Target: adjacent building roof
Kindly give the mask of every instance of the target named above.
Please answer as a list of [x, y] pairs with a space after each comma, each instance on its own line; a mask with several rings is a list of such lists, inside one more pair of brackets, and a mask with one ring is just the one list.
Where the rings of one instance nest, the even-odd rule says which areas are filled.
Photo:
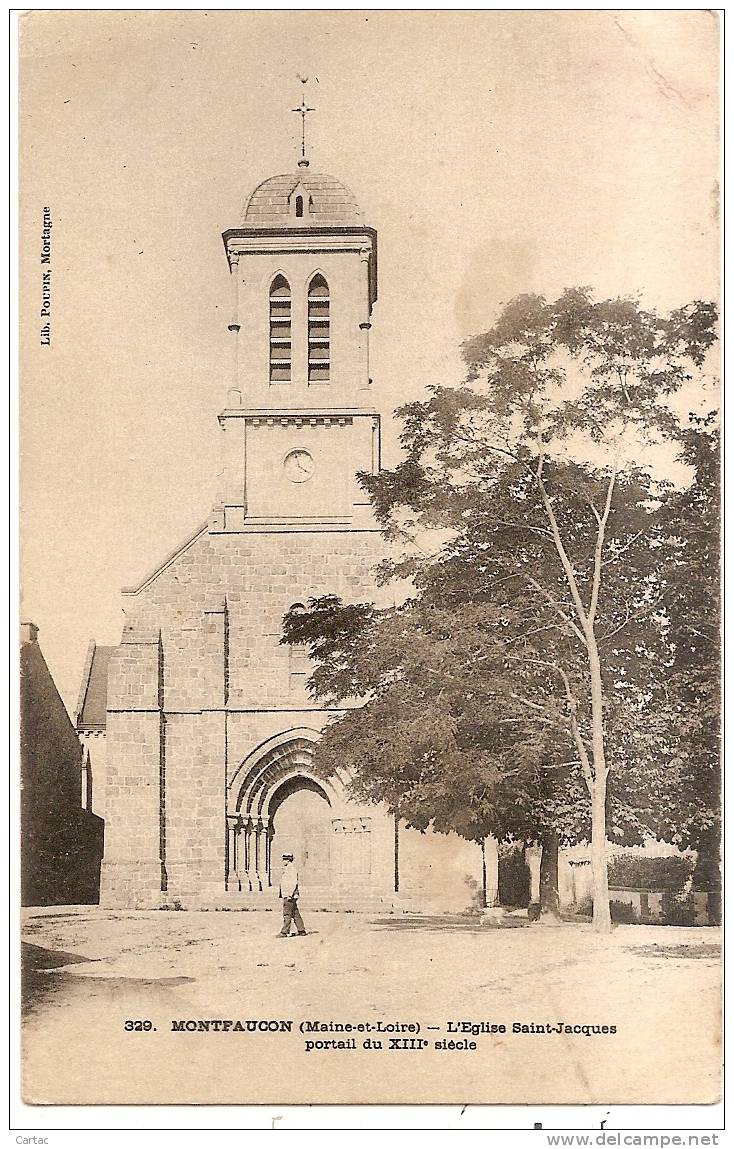
[[111, 646], [99, 646], [92, 640], [89, 645], [80, 691], [76, 714], [76, 727], [79, 732], [88, 731], [104, 731], [106, 727], [107, 693], [107, 682], [110, 657], [116, 648]]
[[[302, 166], [297, 172], [273, 176], [263, 182], [253, 191], [244, 208], [242, 223], [243, 227], [262, 228], [292, 226], [346, 226], [360, 224], [360, 213], [353, 194], [339, 181], [330, 175], [313, 172]], [[292, 196], [298, 187], [308, 199], [307, 209], [303, 218], [296, 219]]]

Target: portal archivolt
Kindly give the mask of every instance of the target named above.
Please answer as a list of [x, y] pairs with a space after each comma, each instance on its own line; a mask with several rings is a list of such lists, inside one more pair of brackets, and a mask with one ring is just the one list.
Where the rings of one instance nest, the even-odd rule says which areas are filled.
[[305, 884], [313, 888], [327, 886], [331, 883], [331, 845], [332, 816], [344, 806], [340, 779], [319, 777], [314, 768], [312, 748], [318, 734], [309, 730], [295, 730], [268, 741], [242, 763], [230, 787], [227, 820], [227, 887], [230, 891], [261, 892], [277, 885], [282, 852], [294, 852]]

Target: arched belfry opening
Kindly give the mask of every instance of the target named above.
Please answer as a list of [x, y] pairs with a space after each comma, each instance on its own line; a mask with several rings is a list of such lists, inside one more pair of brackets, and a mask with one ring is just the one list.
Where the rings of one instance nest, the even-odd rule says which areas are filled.
[[270, 382], [290, 382], [292, 365], [291, 319], [292, 311], [290, 285], [284, 276], [280, 273], [275, 276], [271, 284], [269, 296], [270, 358]]
[[[306, 730], [289, 732], [270, 740], [243, 761], [229, 788], [227, 823], [227, 885], [230, 892], [257, 893], [277, 892], [283, 853], [294, 853], [304, 889], [312, 893], [329, 894], [352, 869], [349, 858], [345, 863], [343, 842], [348, 808], [344, 795], [342, 779], [337, 776], [323, 777], [315, 768], [313, 750], [316, 734]], [[363, 858], [360, 869], [368, 872], [369, 862]], [[364, 853], [369, 844], [366, 838], [358, 847]], [[367, 836], [370, 830], [367, 824], [362, 831]]]
[[331, 366], [330, 299], [328, 283], [322, 274], [318, 273], [311, 278], [308, 289], [308, 383], [329, 382]]

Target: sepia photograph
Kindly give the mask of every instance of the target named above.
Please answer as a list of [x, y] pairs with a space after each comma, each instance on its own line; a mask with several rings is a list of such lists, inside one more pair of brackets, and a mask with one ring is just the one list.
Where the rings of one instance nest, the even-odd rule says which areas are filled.
[[19, 16], [20, 761], [11, 764], [19, 791], [21, 982], [21, 1096], [26, 1107], [72, 1106], [417, 1105], [700, 1106], [705, 1129], [722, 1094], [720, 651], [720, 13], [709, 10], [28, 10]]

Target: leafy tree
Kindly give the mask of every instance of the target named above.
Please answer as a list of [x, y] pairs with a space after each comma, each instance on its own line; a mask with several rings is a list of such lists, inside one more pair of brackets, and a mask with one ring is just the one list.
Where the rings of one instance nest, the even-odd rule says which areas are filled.
[[507, 306], [492, 329], [464, 346], [470, 374], [462, 388], [430, 386], [428, 399], [402, 407], [404, 460], [393, 470], [361, 477], [388, 539], [404, 544], [402, 556], [383, 564], [383, 578], [411, 577], [419, 598], [377, 619], [371, 607], [342, 608], [334, 601], [312, 604], [312, 647], [318, 666], [312, 681], [315, 692], [341, 700], [368, 698], [367, 705], [327, 731], [323, 752], [346, 753], [366, 797], [390, 794], [415, 825], [426, 819], [479, 839], [486, 831], [581, 833], [591, 836], [595, 928], [610, 929], [606, 853], [608, 826], [617, 837], [650, 829], [643, 816], [667, 781], [655, 737], [661, 723], [653, 704], [669, 649], [667, 608], [670, 528], [662, 514], [672, 486], [648, 465], [660, 448], [680, 441], [681, 426], [668, 400], [691, 379], [714, 340], [715, 308], [698, 301], [663, 318], [628, 299], [595, 302], [587, 289], [573, 289], [551, 303], [538, 296], [521, 296]]
[[[350, 700], [363, 703], [329, 726], [316, 749], [320, 767], [329, 771], [349, 767], [351, 795], [359, 800], [387, 804], [389, 811], [419, 830], [451, 831], [480, 844], [490, 835], [535, 841], [540, 836], [557, 844], [560, 809], [553, 809], [547, 794], [558, 789], [558, 782], [549, 787], [549, 774], [568, 776], [568, 763], [562, 763], [564, 748], [558, 732], [528, 717], [513, 695], [513, 684], [504, 670], [504, 643], [497, 633], [499, 621], [495, 608], [465, 599], [459, 613], [454, 603], [446, 607], [427, 589], [400, 606], [380, 610], [369, 604], [345, 605], [333, 595], [310, 601], [307, 609], [286, 615], [284, 641], [309, 644], [316, 666], [309, 688], [328, 705], [341, 705]], [[557, 880], [546, 889], [545, 907], [558, 912]], [[571, 809], [579, 805], [567, 784], [562, 794]]]
[[[310, 684], [313, 694], [328, 706], [367, 700], [328, 728], [316, 751], [322, 770], [348, 766], [354, 798], [384, 803], [414, 828], [456, 833], [480, 843], [488, 836], [542, 843], [541, 902], [543, 915], [558, 916], [557, 846], [590, 839], [589, 804], [563, 708], [543, 678], [558, 639], [549, 631], [542, 662], [535, 659], [525, 668], [516, 653], [527, 645], [528, 605], [523, 582], [516, 582], [517, 602], [509, 595], [509, 578], [501, 579], [502, 595], [495, 603], [496, 581], [485, 557], [487, 526], [474, 526], [483, 545], [478, 552], [472, 532], [466, 531], [415, 573], [415, 596], [399, 607], [380, 610], [371, 604], [346, 605], [329, 595], [286, 617], [285, 641], [309, 644], [316, 666]], [[617, 771], [610, 800], [612, 830], [618, 843], [640, 842], [652, 829], [651, 815], [670, 791], [670, 777], [659, 771], [651, 777], [642, 750], [649, 751], [650, 721], [635, 692], [627, 726], [643, 728], [625, 741], [622, 720], [618, 719]]]
[[588, 290], [574, 289], [550, 304], [538, 296], [521, 296], [507, 306], [492, 330], [465, 345], [470, 377], [463, 388], [432, 387], [429, 400], [403, 408], [405, 462], [388, 475], [364, 478], [381, 520], [390, 532], [448, 525], [465, 535], [473, 512], [484, 516], [490, 583], [517, 617], [518, 596], [526, 598], [531, 626], [506, 656], [529, 685], [543, 679], [542, 702], [524, 693], [530, 711], [540, 705], [549, 721], [563, 721], [572, 737], [591, 804], [591, 845], [596, 929], [610, 929], [606, 855], [608, 777], [614, 763], [609, 755], [611, 730], [629, 724], [655, 660], [656, 622], [665, 592], [658, 556], [656, 518], [669, 486], [643, 465], [648, 456], [680, 435], [680, 425], [668, 400], [701, 366], [714, 338], [714, 306], [697, 301], [664, 317], [623, 299], [595, 302]]
[[669, 606], [671, 657], [662, 705], [667, 707], [674, 759], [680, 773], [679, 802], [672, 832], [682, 844], [698, 851], [693, 877], [693, 888], [712, 891], [720, 890], [721, 789], [720, 738], [720, 461], [719, 434], [712, 414], [705, 418], [696, 418], [684, 434], [684, 458], [695, 471], [695, 480], [687, 489], [676, 493], [667, 506], [668, 529], [677, 548], [669, 580], [671, 592]]

